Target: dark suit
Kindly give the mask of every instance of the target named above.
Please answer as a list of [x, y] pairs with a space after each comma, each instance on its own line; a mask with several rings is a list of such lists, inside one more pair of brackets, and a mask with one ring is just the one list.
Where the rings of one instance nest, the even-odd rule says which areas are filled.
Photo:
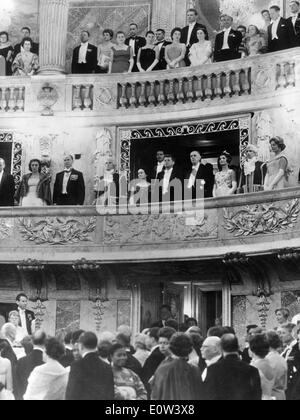
[[98, 58], [98, 52], [97, 47], [91, 44], [88, 44], [88, 46], [86, 56], [86, 63], [82, 63], [80, 64], [78, 63], [80, 46], [76, 47], [73, 52], [72, 65], [72, 73], [75, 74], [88, 74], [95, 73], [97, 68]]
[[[180, 198], [177, 193], [175, 196], [174, 185], [176, 185], [176, 181], [181, 181], [182, 179], [182, 175], [180, 171], [175, 167], [173, 167], [172, 173], [169, 180], [168, 192], [164, 194], [163, 189], [163, 181], [165, 174], [166, 169], [159, 173], [157, 178], [156, 187], [159, 186], [159, 193], [160, 201], [169, 201], [173, 202], [176, 197], [176, 200], [182, 199], [182, 197]], [[173, 182], [175, 184], [171, 186], [169, 185]]]
[[[39, 44], [34, 42], [33, 42], [31, 50], [31, 52], [37, 55], [39, 55]], [[13, 59], [21, 52], [21, 43], [17, 43], [14, 48]]]
[[28, 384], [28, 379], [33, 370], [40, 365], [44, 364], [43, 358], [43, 354], [42, 350], [35, 349], [27, 356], [20, 359], [17, 364], [16, 374], [17, 384], [17, 399], [22, 400], [27, 388]]
[[156, 43], [156, 46], [160, 46], [162, 44], [161, 49], [160, 47], [159, 62], [154, 69], [155, 70], [157, 71], [162, 70], [166, 70], [167, 68], [167, 63], [165, 59], [165, 54], [166, 46], [170, 45], [172, 43], [170, 42], [166, 41], [162, 41], [164, 42]]
[[215, 40], [215, 44], [214, 59], [216, 62], [227, 61], [236, 59], [240, 58], [240, 54], [239, 49], [243, 39], [242, 35], [239, 31], [231, 30], [228, 37], [228, 43], [229, 49], [222, 49], [224, 42], [224, 31], [218, 33]]
[[187, 66], [190, 66], [191, 63], [189, 59], [189, 55], [190, 49], [192, 45], [198, 42], [197, 33], [198, 29], [203, 29], [206, 33], [207, 29], [206, 26], [202, 24], [200, 24], [196, 22], [196, 23], [192, 31], [191, 35], [188, 46], [187, 44], [188, 40], [189, 29], [189, 26], [184, 27], [181, 32], [181, 41], [179, 41], [187, 46], [187, 47], [186, 55], [185, 60]]
[[269, 52], [274, 52], [287, 49], [293, 47], [294, 37], [294, 29], [291, 20], [287, 20], [283, 18], [280, 18], [277, 31], [277, 35], [278, 39], [272, 39], [272, 30], [273, 22], [268, 28], [268, 46]]
[[146, 361], [143, 367], [142, 372], [143, 379], [147, 384], [151, 378], [152, 377], [159, 366], [165, 358], [165, 357], [161, 352], [158, 346], [149, 356]]
[[[138, 36], [137, 36], [133, 39], [135, 39], [135, 43], [133, 53], [134, 57], [134, 66], [132, 71], [135, 72], [139, 72], [139, 70], [137, 66], [137, 58], [139, 49], [145, 46], [146, 45], [146, 41], [145, 38]], [[130, 43], [131, 38], [127, 38], [125, 42], [129, 47]]]
[[214, 400], [219, 401], [223, 400], [234, 401], [261, 400], [262, 396], [261, 382], [259, 373], [257, 369], [241, 361], [237, 355], [229, 355], [210, 367], [208, 372], [208, 376], [205, 387], [205, 396], [207, 400]]
[[14, 179], [12, 175], [8, 174], [4, 171], [0, 185], [0, 207], [10, 207], [14, 206], [15, 185], [15, 183]]
[[127, 361], [125, 366], [126, 368], [131, 370], [135, 373], [142, 379], [142, 367], [139, 361], [134, 357], [130, 351], [127, 351]]
[[100, 360], [97, 353], [91, 353], [86, 355], [83, 359], [77, 361], [72, 364], [66, 394], [66, 400], [97, 401], [110, 401], [114, 399], [114, 381], [112, 369], [109, 365]]
[[[204, 191], [204, 198], [209, 198], [213, 196], [214, 178], [213, 170], [213, 166], [210, 164], [205, 164], [207, 165], [200, 164], [199, 168], [197, 172], [194, 184], [192, 188], [192, 197], [195, 201], [196, 198], [200, 198], [201, 197], [197, 197], [197, 190], [196, 192], [197, 181], [202, 180], [206, 181], [205, 182]], [[185, 176], [185, 181], [189, 181], [192, 171], [189, 171]]]
[[299, 12], [298, 17], [295, 23], [293, 22], [293, 18], [291, 17], [287, 19], [291, 24], [293, 28], [293, 38], [292, 36], [293, 47], [295, 47], [300, 46], [300, 14]]
[[74, 356], [72, 350], [68, 349], [66, 349], [65, 354], [60, 360], [61, 365], [66, 368], [70, 366], [71, 366], [75, 359], [74, 360]]
[[56, 175], [56, 179], [54, 187], [54, 191], [53, 200], [54, 204], [64, 206], [68, 206], [83, 205], [85, 198], [85, 185], [83, 175], [81, 172], [72, 169], [67, 186], [67, 194], [62, 194], [64, 175], [64, 171]]
[[295, 386], [296, 386], [297, 380], [300, 374], [300, 356], [299, 343], [295, 344], [290, 354], [289, 355], [287, 359], [286, 356], [285, 351], [282, 356], [287, 360], [288, 368], [288, 384], [286, 394], [287, 400], [291, 400], [292, 399]]
[[[28, 334], [31, 335], [32, 333], [32, 329], [31, 325], [33, 320], [35, 320], [35, 316], [34, 312], [33, 312], [29, 310], [25, 310], [26, 326]], [[18, 306], [17, 305], [15, 310], [19, 312], [20, 311]], [[20, 320], [19, 325], [20, 326], [22, 326]]]

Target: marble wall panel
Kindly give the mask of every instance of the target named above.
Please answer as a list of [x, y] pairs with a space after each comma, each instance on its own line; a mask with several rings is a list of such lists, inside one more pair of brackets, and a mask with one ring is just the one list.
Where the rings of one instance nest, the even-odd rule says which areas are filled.
[[245, 342], [245, 335], [247, 318], [246, 309], [247, 300], [246, 296], [233, 296], [232, 299], [232, 324], [234, 328], [239, 339], [239, 340], [241, 347], [243, 347]]
[[57, 300], [56, 319], [56, 332], [58, 336], [63, 335], [67, 332], [78, 330], [80, 326], [80, 301], [63, 301]]
[[121, 325], [130, 325], [131, 323], [131, 301], [129, 300], [118, 300], [117, 303], [117, 327], [119, 327]]
[[296, 315], [300, 313], [300, 290], [296, 291], [286, 291], [281, 293], [281, 306], [289, 309], [292, 318]]

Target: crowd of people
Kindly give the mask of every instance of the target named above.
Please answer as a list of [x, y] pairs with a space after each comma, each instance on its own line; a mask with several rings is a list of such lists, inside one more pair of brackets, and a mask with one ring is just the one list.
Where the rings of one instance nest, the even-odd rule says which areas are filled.
[[241, 351], [238, 339], [232, 327], [212, 326], [203, 337], [196, 319], [185, 317], [185, 323], [179, 324], [172, 316], [171, 309], [167, 304], [161, 307], [160, 320], [133, 338], [130, 328], [126, 325], [120, 326], [116, 332], [103, 332], [98, 336], [94, 333], [81, 330], [66, 333], [64, 338], [50, 337], [42, 330], [35, 328], [35, 314], [27, 310], [28, 298], [24, 293], [16, 297], [16, 309], [8, 314], [8, 322], [1, 327], [0, 350], [0, 400], [125, 400], [129, 401], [150, 399], [156, 401], [207, 400], [300, 400], [300, 313], [289, 322], [290, 314], [288, 309], [282, 307], [276, 311], [277, 326], [272, 330], [266, 331], [256, 325], [248, 325], [245, 348]]
[[[139, 30], [137, 23], [132, 23], [129, 28], [129, 37], [122, 31], [118, 31], [115, 36], [113, 29], [105, 29], [102, 34], [104, 40], [97, 46], [90, 43], [90, 32], [86, 30], [82, 31], [80, 38], [82, 43], [73, 50], [71, 72], [75, 74], [147, 72], [158, 70], [172, 69], [189, 66], [199, 66], [205, 64], [242, 58], [286, 49], [300, 46], [300, 3], [296, 1], [290, 1], [291, 17], [285, 20], [281, 15], [279, 6], [274, 6], [261, 12], [264, 23], [262, 29], [252, 24], [248, 28], [242, 24], [235, 29], [233, 18], [224, 14], [220, 18], [220, 29], [214, 41], [210, 40], [207, 28], [202, 24], [198, 22], [198, 14], [196, 9], [189, 9], [187, 13], [188, 26], [183, 28], [177, 27], [172, 30], [170, 40], [166, 40], [166, 31], [162, 28], [155, 31], [148, 31], [144, 37], [138, 36]], [[13, 47], [9, 40], [9, 34], [5, 32], [0, 32], [0, 56], [4, 57], [5, 70], [4, 74], [22, 76], [36, 74], [39, 68], [39, 45], [32, 40], [30, 30], [27, 26], [21, 29], [22, 41]]]

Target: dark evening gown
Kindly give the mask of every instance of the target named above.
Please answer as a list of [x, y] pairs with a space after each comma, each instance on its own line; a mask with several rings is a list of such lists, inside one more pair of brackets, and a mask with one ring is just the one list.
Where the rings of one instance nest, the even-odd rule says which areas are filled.
[[145, 70], [146, 70], [152, 65], [155, 60], [156, 56], [155, 47], [153, 48], [141, 49], [140, 61], [141, 67]]
[[130, 55], [131, 48], [129, 47], [125, 50], [118, 50], [113, 47], [112, 46], [113, 54], [114, 54], [113, 58], [112, 69], [111, 73], [123, 73], [128, 72], [130, 66], [130, 62], [131, 54]]
[[[0, 55], [2, 56], [7, 60], [7, 57], [10, 51], [13, 53], [14, 51], [12, 46], [8, 46], [4, 48], [0, 48]], [[7, 61], [6, 62], [6, 74], [7, 76], [11, 76], [12, 74], [12, 67], [11, 69], [12, 64], [11, 61]]]

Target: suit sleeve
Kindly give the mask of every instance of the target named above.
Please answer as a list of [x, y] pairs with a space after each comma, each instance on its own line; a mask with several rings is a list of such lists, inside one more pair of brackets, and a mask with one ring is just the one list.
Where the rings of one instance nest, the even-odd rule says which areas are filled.
[[9, 200], [10, 206], [14, 207], [14, 203], [15, 187], [15, 183], [14, 178], [15, 177], [11, 176], [9, 178]]
[[83, 205], [85, 200], [85, 184], [84, 180], [83, 175], [81, 172], [79, 175], [78, 183], [78, 187], [77, 204], [79, 205]]
[[58, 176], [56, 176], [54, 187], [53, 196], [53, 204], [57, 204], [58, 197], [59, 191], [59, 183]]
[[74, 73], [75, 73], [76, 63], [76, 47], [73, 51], [72, 61], [71, 72]]
[[81, 400], [82, 398], [82, 380], [81, 382], [82, 373], [80, 367], [78, 363], [74, 363], [71, 367], [66, 393], [66, 400], [68, 401], [72, 401]]
[[262, 394], [261, 381], [259, 373], [257, 369], [253, 369], [252, 371], [251, 380], [251, 387], [252, 391], [251, 400], [256, 401], [260, 401], [262, 398]]
[[93, 50], [92, 57], [92, 61], [93, 71], [97, 72], [96, 71], [98, 62], [98, 51], [97, 47], [94, 47]]

